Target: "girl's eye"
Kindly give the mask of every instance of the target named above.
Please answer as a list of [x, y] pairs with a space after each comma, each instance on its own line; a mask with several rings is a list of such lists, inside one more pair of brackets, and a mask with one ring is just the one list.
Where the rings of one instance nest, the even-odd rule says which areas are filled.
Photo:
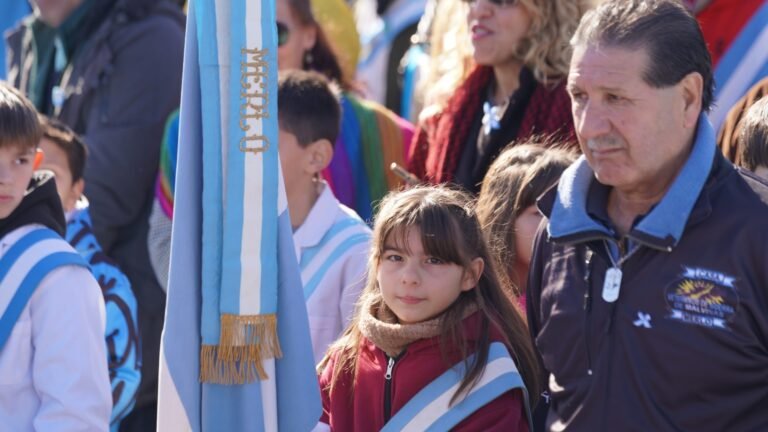
[[26, 157], [21, 157], [19, 158], [18, 158], [13, 162], [17, 165], [25, 165], [29, 163], [30, 162], [30, 158]]
[[434, 257], [430, 257], [425, 261], [429, 264], [437, 265], [444, 264], [444, 261], [438, 258]]
[[399, 262], [403, 260], [403, 259], [400, 255], [394, 254], [386, 254], [384, 258], [385, 260], [395, 262]]

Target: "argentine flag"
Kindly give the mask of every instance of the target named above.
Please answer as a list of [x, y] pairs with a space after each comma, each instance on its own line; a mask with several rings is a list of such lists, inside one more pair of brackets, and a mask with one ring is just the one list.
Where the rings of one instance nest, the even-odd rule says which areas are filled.
[[[274, 0], [192, 0], [189, 5], [186, 34], [174, 215], [166, 317], [162, 340], [157, 431], [309, 431], [318, 421], [321, 409], [301, 281], [295, 255], [277, 149], [277, 53]], [[211, 348], [201, 362], [201, 353]]]
[[764, 1], [762, 5], [758, 7], [744, 25], [734, 40], [730, 42], [727, 50], [718, 62], [713, 72], [715, 84], [715, 104], [709, 116], [716, 132], [720, 129], [730, 110], [750, 89], [754, 85], [762, 79], [768, 76], [768, 1]]

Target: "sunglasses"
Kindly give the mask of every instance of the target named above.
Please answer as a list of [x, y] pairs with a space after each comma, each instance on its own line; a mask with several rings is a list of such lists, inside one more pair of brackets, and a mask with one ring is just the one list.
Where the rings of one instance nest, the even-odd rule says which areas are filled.
[[[511, 6], [515, 5], [520, 1], [518, 0], [488, 0], [490, 3], [496, 6]], [[461, 0], [465, 3], [470, 4], [474, 4], [478, 2], [480, 0]]]
[[287, 43], [290, 35], [290, 31], [287, 25], [279, 21], [276, 22], [277, 32], [277, 41], [278, 47], [280, 47]]

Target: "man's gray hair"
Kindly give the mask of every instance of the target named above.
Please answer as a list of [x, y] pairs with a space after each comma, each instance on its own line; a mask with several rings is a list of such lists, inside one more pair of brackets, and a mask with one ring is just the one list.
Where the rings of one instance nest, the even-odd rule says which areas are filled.
[[698, 72], [703, 78], [702, 108], [705, 112], [710, 110], [713, 101], [714, 87], [711, 58], [698, 22], [677, 0], [609, 0], [585, 14], [571, 40], [572, 47], [587, 46], [604, 46], [631, 49], [646, 49], [649, 57], [649, 66], [643, 73], [644, 80], [651, 86], [658, 88], [668, 87], [678, 83], [691, 72]]

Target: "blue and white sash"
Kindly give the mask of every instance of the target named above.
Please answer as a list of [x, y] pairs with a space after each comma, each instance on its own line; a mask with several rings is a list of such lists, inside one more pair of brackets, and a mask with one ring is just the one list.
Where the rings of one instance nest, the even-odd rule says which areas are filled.
[[59, 236], [47, 227], [30, 231], [13, 244], [0, 260], [0, 351], [8, 339], [15, 324], [35, 290], [45, 276], [58, 267], [72, 265], [88, 268], [87, 263]]
[[463, 361], [448, 370], [425, 387], [397, 412], [383, 428], [381, 432], [408, 431], [445, 431], [449, 430], [481, 408], [503, 394], [513, 389], [521, 389], [524, 397], [525, 410], [529, 425], [531, 425], [531, 419], [528, 394], [517, 368], [507, 349], [502, 343], [495, 342], [490, 345], [487, 363], [481, 378], [466, 396], [453, 406], [449, 406], [450, 401], [460, 384], [466, 368]]
[[302, 282], [304, 286], [305, 301], [309, 299], [318, 287], [330, 269], [353, 246], [370, 241], [370, 232], [361, 220], [350, 217], [337, 222], [327, 231], [318, 244], [302, 252], [300, 265]]

